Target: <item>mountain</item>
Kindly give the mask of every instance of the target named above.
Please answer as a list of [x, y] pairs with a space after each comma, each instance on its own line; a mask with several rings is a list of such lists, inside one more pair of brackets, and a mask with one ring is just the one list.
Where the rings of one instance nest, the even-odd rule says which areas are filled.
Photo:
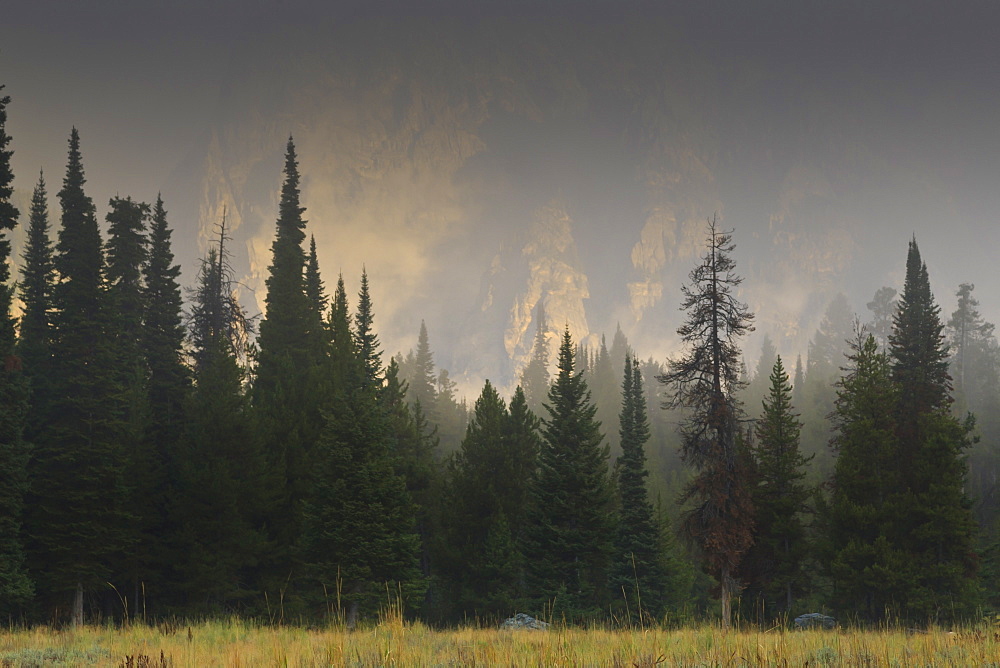
[[[210, 138], [182, 176], [196, 189], [202, 246], [225, 211], [243, 278], [261, 309], [286, 139], [292, 134], [299, 154], [303, 201], [328, 285], [340, 270], [355, 289], [363, 264], [371, 277], [378, 329], [388, 353], [413, 347], [421, 319], [427, 320], [436, 359], [471, 390], [486, 376], [502, 386], [511, 383], [531, 348], [535, 304], [543, 302], [553, 331], [568, 325], [575, 339], [593, 342], [619, 324], [641, 356], [666, 357], [676, 343], [680, 289], [701, 250], [706, 217], [716, 216], [736, 232], [738, 270], [745, 278], [742, 295], [758, 314], [758, 336], [768, 332], [785, 355], [803, 350], [832, 295], [845, 290], [859, 311], [879, 286], [901, 282], [904, 242], [917, 232], [922, 248], [974, 239], [978, 229], [962, 199], [982, 195], [984, 182], [952, 169], [966, 140], [940, 138], [940, 100], [922, 94], [923, 74], [900, 78], [881, 62], [818, 56], [796, 35], [803, 57], [779, 59], [738, 42], [738, 16], [728, 16], [721, 35], [705, 37], [684, 11], [651, 13], [633, 10], [620, 17], [558, 13], [519, 19], [495, 14], [462, 17], [365, 15], [345, 22], [322, 21], [263, 30], [237, 48]], [[928, 260], [950, 268], [939, 273], [942, 295], [953, 292], [964, 266], [932, 250]]]

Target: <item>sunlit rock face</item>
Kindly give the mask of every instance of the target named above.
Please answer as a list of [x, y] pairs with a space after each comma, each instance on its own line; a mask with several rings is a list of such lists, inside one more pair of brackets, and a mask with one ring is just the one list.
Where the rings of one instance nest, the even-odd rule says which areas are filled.
[[908, 235], [887, 232], [907, 215], [881, 194], [891, 188], [926, 205], [932, 175], [916, 166], [904, 173], [888, 168], [876, 127], [813, 93], [815, 86], [794, 71], [774, 71], [705, 53], [666, 18], [600, 25], [541, 19], [519, 22], [496, 18], [478, 21], [368, 19], [274, 33], [238, 53], [212, 136], [198, 162], [202, 248], [225, 215], [238, 270], [262, 311], [286, 140], [293, 134], [299, 156], [308, 233], [315, 235], [327, 289], [343, 274], [352, 298], [363, 266], [371, 278], [377, 326], [387, 354], [414, 347], [421, 318], [427, 322], [434, 357], [472, 394], [484, 377], [509, 388], [531, 352], [536, 305], [544, 303], [553, 352], [566, 325], [576, 340], [594, 342], [620, 325], [641, 356], [665, 357], [675, 348], [681, 285], [704, 247], [706, 219], [717, 216], [721, 228], [736, 230], [738, 271], [746, 278], [739, 295], [758, 313], [758, 333], [769, 333], [783, 354], [803, 351], [830, 297], [846, 289], [856, 310], [901, 267]]

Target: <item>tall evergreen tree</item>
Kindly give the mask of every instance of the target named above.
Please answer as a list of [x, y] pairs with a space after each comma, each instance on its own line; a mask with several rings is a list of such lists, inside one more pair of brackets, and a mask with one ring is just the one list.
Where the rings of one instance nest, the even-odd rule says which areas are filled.
[[126, 558], [132, 609], [137, 610], [139, 605], [140, 583], [157, 580], [155, 563], [163, 550], [159, 540], [162, 529], [163, 488], [165, 481], [162, 460], [149, 438], [148, 369], [142, 345], [144, 337], [143, 323], [146, 307], [143, 271], [147, 260], [146, 223], [150, 215], [150, 206], [127, 198], [115, 197], [110, 200], [106, 219], [109, 225], [106, 249], [106, 281], [108, 300], [108, 333], [114, 342], [114, 360], [115, 400], [120, 403], [119, 411], [122, 421], [119, 444], [125, 458], [125, 480], [132, 523], [129, 530], [132, 547]]
[[899, 303], [895, 298], [897, 293], [895, 289], [887, 286], [883, 286], [877, 290], [872, 300], [866, 304], [867, 309], [872, 312], [873, 319], [870, 325], [870, 330], [875, 337], [878, 344], [883, 348], [887, 348], [893, 325], [893, 320]]
[[8, 261], [12, 248], [7, 234], [16, 226], [19, 213], [11, 202], [13, 173], [9, 162], [13, 152], [8, 148], [11, 138], [6, 132], [7, 106], [11, 98], [2, 95], [3, 86], [0, 86], [0, 358], [4, 362], [0, 372], [0, 615], [12, 615], [28, 602], [32, 594], [32, 583], [26, 572], [22, 527], [24, 496], [26, 490], [28, 449], [24, 437], [28, 408], [28, 383], [22, 372], [20, 359], [15, 355], [15, 334], [14, 319], [11, 311], [13, 286], [9, 285], [10, 271]]
[[51, 359], [52, 327], [51, 318], [53, 288], [56, 278], [53, 262], [53, 251], [49, 233], [49, 219], [46, 188], [44, 178], [41, 173], [33, 193], [21, 274], [20, 295], [23, 305], [18, 344], [18, 353], [21, 358], [25, 373], [31, 381], [33, 398], [27, 431], [30, 440], [45, 421], [43, 408], [51, 402], [51, 392], [46, 389], [51, 382], [51, 372], [49, 366]]
[[944, 339], [939, 307], [934, 303], [927, 271], [914, 238], [910, 243], [907, 260], [907, 273], [890, 343], [893, 378], [899, 388], [899, 400], [896, 407], [900, 476], [909, 506], [899, 541], [919, 570], [907, 593], [907, 612], [911, 617], [936, 620], [968, 614], [975, 604], [976, 556], [974, 552], [974, 525], [968, 500], [965, 495], [966, 471], [964, 451], [969, 445], [970, 424], [962, 424], [950, 414], [952, 380], [948, 374], [948, 352]]
[[431, 575], [434, 548], [433, 541], [440, 533], [437, 529], [438, 514], [436, 505], [440, 497], [438, 469], [435, 457], [438, 444], [437, 429], [428, 424], [418, 403], [412, 411], [406, 399], [407, 385], [400, 377], [398, 361], [392, 357], [385, 373], [385, 382], [379, 397], [381, 405], [387, 416], [396, 472], [404, 479], [407, 490], [415, 506], [416, 529], [420, 539], [421, 571], [425, 577]]
[[[617, 421], [618, 415], [622, 400], [621, 385], [603, 335], [592, 367], [588, 372], [588, 385], [592, 392], [597, 410], [596, 418], [603, 424], [611, 425]], [[616, 457], [620, 454], [620, 441], [617, 433], [612, 437], [606, 436], [612, 455]]]
[[613, 518], [610, 512], [611, 490], [607, 462], [610, 449], [602, 444], [603, 438], [587, 384], [580, 373], [576, 373], [574, 345], [567, 328], [564, 334], [559, 356], [558, 373], [549, 393], [538, 472], [532, 486], [529, 524], [526, 528], [525, 550], [528, 561], [528, 587], [537, 597], [538, 608], [554, 605], [553, 614], [563, 614], [570, 619], [594, 616], [609, 602], [607, 580], [612, 548]]
[[355, 318], [355, 328], [354, 332], [358, 358], [362, 366], [365, 379], [373, 385], [378, 384], [379, 379], [382, 375], [380, 344], [373, 325], [374, 315], [369, 289], [368, 273], [363, 269], [359, 295], [358, 308]]
[[60, 278], [54, 289], [53, 404], [48, 423], [36, 442], [31, 474], [33, 480], [31, 497], [32, 567], [45, 575], [45, 599], [54, 608], [65, 608], [68, 596], [75, 591], [72, 609], [73, 623], [82, 623], [85, 590], [108, 592], [107, 583], [120, 573], [122, 553], [128, 549], [123, 462], [125, 458], [121, 448], [122, 422], [120, 391], [114, 376], [115, 355], [107, 328], [108, 306], [104, 286], [102, 245], [93, 203], [83, 192], [85, 180], [76, 128], [72, 129], [67, 172], [59, 196], [63, 210], [55, 263]]
[[[245, 375], [240, 353], [252, 326], [235, 297], [233, 277], [224, 244], [227, 240], [224, 224], [220, 227], [218, 243], [201, 263], [189, 318], [191, 343], [196, 361], [195, 385], [184, 408], [185, 425], [171, 469], [177, 489], [170, 508], [175, 542], [170, 556], [174, 566], [173, 580], [179, 602], [188, 610], [209, 614], [241, 611], [259, 596], [258, 565], [268, 546], [264, 529], [270, 488], [260, 437], [245, 391]], [[154, 223], [153, 239], [157, 239], [159, 225]]]
[[[155, 487], [136, 490], [149, 511], [142, 529], [153, 552], [150, 559], [158, 572], [165, 573], [170, 565], [163, 562], [170, 551], [161, 544], [170, 531], [169, 507], [176, 490], [180, 454], [179, 450], [186, 423], [185, 408], [191, 386], [190, 372], [184, 362], [184, 337], [181, 289], [179, 284], [180, 266], [173, 264], [174, 258], [171, 248], [171, 235], [162, 198], [158, 196], [152, 211], [148, 240], [148, 259], [143, 268], [143, 296], [144, 306], [141, 339], [147, 377], [145, 403], [148, 413], [144, 437], [149, 451], [149, 459], [154, 465]], [[158, 594], [156, 583], [146, 582], [149, 598]]]
[[421, 321], [417, 348], [412, 360], [408, 360], [412, 364], [407, 364], [409, 374], [407, 378], [409, 383], [411, 404], [419, 403], [430, 421], [436, 424], [437, 418], [436, 407], [437, 403], [436, 376], [433, 355], [430, 349], [427, 329], [425, 323]]
[[521, 374], [520, 381], [530, 409], [537, 413], [541, 411], [549, 389], [550, 377], [548, 368], [549, 364], [549, 349], [547, 339], [548, 328], [543, 303], [539, 302], [536, 308], [535, 322], [536, 328], [531, 357]]
[[190, 386], [190, 373], [184, 362], [184, 336], [181, 289], [179, 284], [180, 266], [175, 264], [171, 244], [172, 231], [169, 227], [162, 199], [159, 195], [153, 209], [149, 234], [148, 261], [144, 268], [144, 298], [145, 304], [142, 341], [149, 374], [148, 389], [148, 401], [150, 413], [150, 436], [164, 463], [172, 458], [171, 447], [176, 443], [184, 424], [183, 408]]
[[415, 524], [415, 510], [403, 477], [394, 470], [395, 459], [388, 415], [378, 401], [377, 389], [365, 380], [359, 362], [354, 382], [337, 393], [326, 415], [326, 423], [317, 446], [315, 480], [303, 502], [303, 528], [300, 551], [310, 577], [323, 589], [342, 592], [341, 600], [347, 604], [346, 621], [352, 628], [361, 614], [373, 612], [378, 604], [385, 601], [386, 591], [400, 592], [407, 607], [419, 603], [426, 585], [420, 568], [420, 543]]
[[943, 325], [940, 320], [940, 309], [933, 301], [926, 265], [922, 261], [915, 238], [909, 244], [906, 267], [906, 276], [889, 343], [894, 379], [900, 385], [899, 426], [905, 433], [905, 440], [911, 440], [916, 434], [918, 416], [950, 405], [951, 379], [948, 373], [948, 352], [944, 342]]
[[683, 456], [697, 471], [684, 496], [696, 504], [685, 520], [685, 530], [701, 550], [708, 570], [719, 581], [723, 624], [727, 629], [731, 621], [731, 598], [738, 585], [734, 578], [735, 570], [752, 541], [753, 510], [747, 483], [747, 458], [739, 434], [740, 407], [733, 395], [740, 387], [740, 353], [737, 340], [752, 329], [753, 314], [732, 294], [742, 280], [734, 271], [732, 234], [718, 231], [714, 218], [708, 225], [707, 251], [701, 263], [690, 272], [690, 284], [683, 287], [684, 300], [681, 307], [689, 314], [677, 333], [690, 348], [686, 354], [670, 361], [669, 371], [659, 378], [674, 393], [666, 406], [687, 408], [692, 412], [682, 427]]
[[800, 423], [791, 403], [791, 386], [780, 356], [776, 356], [770, 375], [771, 388], [768, 397], [762, 401], [763, 413], [755, 425], [755, 440], [752, 450], [756, 465], [756, 484], [752, 495], [756, 516], [754, 543], [744, 560], [752, 576], [747, 593], [759, 600], [762, 605], [754, 607], [762, 610], [767, 619], [791, 614], [794, 598], [805, 590], [805, 561], [808, 551], [802, 515], [812, 491], [804, 484], [805, 467], [810, 458], [804, 457], [799, 448]]
[[896, 433], [895, 409], [899, 388], [892, 382], [890, 363], [873, 336], [859, 333], [848, 361], [846, 373], [838, 383], [836, 407], [833, 416], [835, 436], [832, 442], [837, 454], [830, 511], [829, 539], [832, 550], [829, 566], [836, 609], [845, 614], [858, 615], [861, 621], [878, 622], [897, 612], [904, 601], [908, 581], [915, 575], [907, 555], [899, 544], [901, 493], [903, 486], [898, 465], [899, 442]]
[[323, 400], [315, 384], [319, 377], [316, 368], [324, 363], [311, 343], [310, 332], [314, 325], [312, 310], [305, 283], [306, 257], [302, 247], [305, 236], [304, 207], [300, 206], [299, 173], [294, 144], [290, 137], [286, 148], [284, 174], [269, 275], [266, 282], [265, 315], [259, 326], [257, 363], [252, 392], [253, 402], [264, 437], [265, 450], [272, 468], [280, 473], [278, 498], [270, 524], [275, 540], [272, 589], [276, 592], [285, 587], [292, 549], [299, 539], [301, 502], [307, 493], [313, 469], [311, 450], [322, 428], [323, 421], [320, 411]]
[[495, 609], [491, 594], [505, 583], [491, 579], [483, 569], [488, 558], [485, 549], [491, 530], [504, 514], [499, 500], [500, 490], [509, 479], [504, 433], [508, 415], [505, 403], [488, 380], [475, 404], [472, 417], [460, 446], [448, 465], [446, 501], [448, 537], [452, 553], [452, 561], [449, 570], [458, 575], [458, 604], [463, 612], [479, 616], [502, 614], [503, 610]]
[[618, 460], [617, 479], [620, 506], [615, 545], [615, 559], [612, 570], [611, 583], [614, 596], [620, 591], [630, 610], [638, 610], [641, 617], [646, 616], [657, 619], [664, 610], [668, 601], [670, 580], [667, 570], [667, 555], [661, 552], [660, 533], [646, 487], [647, 471], [645, 449], [650, 433], [639, 363], [627, 352], [622, 387], [622, 401], [619, 419], [622, 453]]
[[309, 252], [306, 261], [304, 280], [304, 288], [310, 308], [309, 310], [310, 316], [309, 320], [310, 338], [313, 348], [313, 354], [317, 359], [322, 357], [326, 352], [328, 341], [328, 331], [324, 324], [324, 315], [327, 310], [327, 299], [324, 289], [324, 285], [320, 273], [316, 244], [314, 236], [310, 236]]
[[354, 334], [350, 324], [349, 309], [344, 281], [340, 275], [331, 306], [328, 326], [330, 331], [331, 346], [330, 353], [331, 378], [334, 390], [346, 388], [348, 384], [353, 382], [357, 360]]

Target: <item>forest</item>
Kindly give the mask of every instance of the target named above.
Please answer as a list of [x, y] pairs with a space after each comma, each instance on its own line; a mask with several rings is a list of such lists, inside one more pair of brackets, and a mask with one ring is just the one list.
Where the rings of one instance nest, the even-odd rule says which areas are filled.
[[470, 407], [446, 371], [436, 367], [425, 323], [415, 350], [390, 356], [380, 345], [367, 274], [362, 270], [358, 295], [347, 295], [343, 277], [323, 276], [306, 223], [295, 146], [289, 137], [282, 174], [263, 315], [254, 318], [240, 302], [224, 216], [192, 286], [181, 286], [166, 203], [111, 198], [103, 226], [88, 195], [79, 133], [73, 128], [56, 211], [50, 212], [47, 179], [39, 174], [29, 212], [13, 206], [6, 96], [0, 99], [0, 232], [28, 229], [20, 275], [11, 275], [9, 233], [0, 242], [0, 617], [15, 623], [79, 624], [102, 620], [241, 617], [284, 623], [316, 623], [336, 618], [351, 627], [391, 604], [430, 624], [495, 623], [517, 612], [570, 623], [671, 624], [706, 618], [768, 625], [814, 611], [862, 625], [948, 623], [1000, 611], [1000, 502], [996, 481], [1000, 467], [1000, 353], [993, 325], [982, 319], [972, 284], [958, 285], [955, 313], [941, 313], [916, 238], [906, 239], [906, 281], [898, 287], [874, 287], [867, 315], [854, 315], [845, 296], [832, 300], [804, 355], [782, 360], [768, 337], [750, 370], [740, 343], [755, 317], [738, 298], [736, 233], [708, 220], [703, 254], [678, 300], [687, 318], [677, 332], [685, 348], [670, 360], [643, 359], [620, 330], [593, 350], [562, 334], [557, 359], [550, 359], [544, 308], [537, 310], [534, 352], [510, 397], [487, 381]]

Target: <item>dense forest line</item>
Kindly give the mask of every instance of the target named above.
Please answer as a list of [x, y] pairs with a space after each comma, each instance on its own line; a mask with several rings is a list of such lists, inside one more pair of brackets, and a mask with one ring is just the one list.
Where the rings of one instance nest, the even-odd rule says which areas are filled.
[[54, 241], [45, 179], [40, 176], [26, 217], [13, 206], [6, 96], [0, 100], [0, 231], [28, 225], [20, 278], [9, 276], [10, 240], [0, 239], [0, 565], [0, 616], [14, 620], [49, 622], [241, 615], [291, 623], [339, 618], [350, 625], [394, 601], [433, 624], [498, 619], [519, 611], [569, 621], [676, 621], [717, 612], [764, 623], [819, 609], [861, 622], [944, 622], [1000, 607], [997, 479], [1000, 402], [1000, 348], [968, 285], [959, 286], [957, 311], [944, 323], [915, 239], [909, 245], [905, 285], [876, 291], [863, 326], [842, 296], [832, 301], [805, 357], [788, 366], [766, 336], [756, 369], [747, 370], [738, 341], [752, 328], [753, 314], [732, 295], [737, 284], [732, 237], [709, 224], [705, 255], [683, 292], [685, 352], [664, 363], [640, 359], [621, 331], [591, 350], [562, 334], [555, 367], [551, 365], [545, 313], [538, 309], [534, 353], [509, 399], [487, 382], [471, 408], [459, 398], [446, 370], [436, 368], [424, 324], [415, 351], [384, 359], [366, 273], [352, 304], [340, 276], [330, 293], [306, 230], [294, 143], [288, 139], [263, 317], [250, 318], [238, 301], [224, 218], [184, 305], [165, 204], [111, 198], [103, 238], [94, 203], [86, 196], [80, 137], [72, 130]]

